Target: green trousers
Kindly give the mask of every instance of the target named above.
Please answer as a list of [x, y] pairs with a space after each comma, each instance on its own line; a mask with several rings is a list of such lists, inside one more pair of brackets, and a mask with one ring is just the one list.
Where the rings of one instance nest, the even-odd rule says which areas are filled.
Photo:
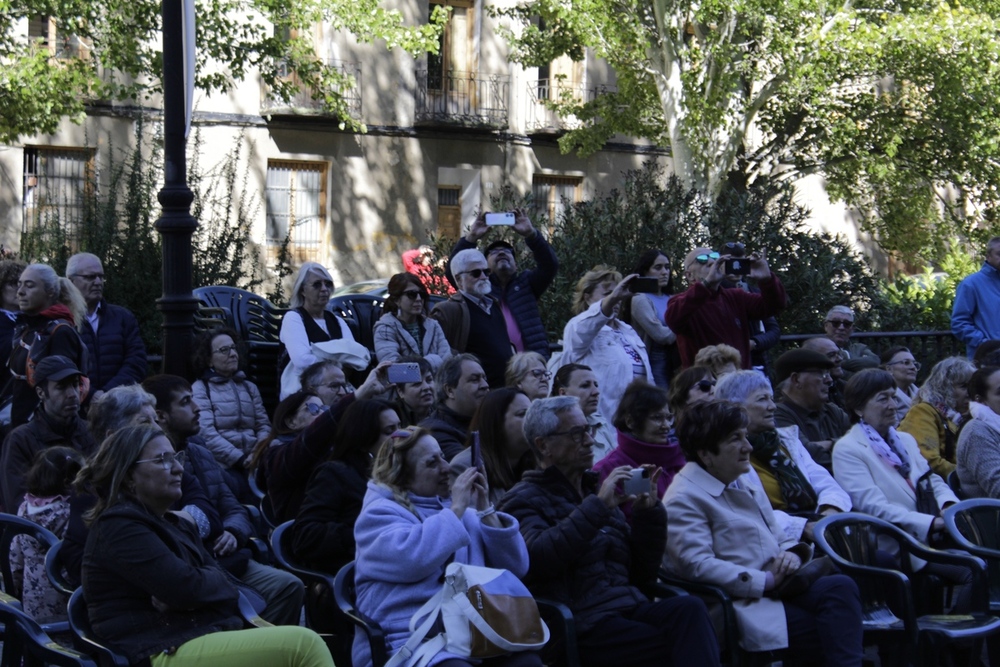
[[334, 663], [327, 647], [319, 635], [311, 630], [297, 626], [275, 626], [270, 627], [212, 633], [189, 641], [180, 646], [173, 655], [158, 654], [151, 657], [152, 667], [245, 667], [250, 664], [256, 667], [333, 667]]

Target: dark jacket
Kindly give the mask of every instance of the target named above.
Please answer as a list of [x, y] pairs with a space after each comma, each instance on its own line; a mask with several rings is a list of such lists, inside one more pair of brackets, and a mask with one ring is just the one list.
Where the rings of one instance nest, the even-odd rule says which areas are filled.
[[345, 564], [355, 558], [354, 526], [361, 511], [369, 477], [369, 458], [366, 453], [349, 461], [327, 461], [318, 466], [309, 481], [298, 515], [291, 529], [291, 548], [296, 558], [308, 567], [334, 574]]
[[189, 438], [183, 449], [187, 452], [187, 462], [185, 466], [185, 473], [193, 474], [198, 480], [209, 501], [218, 513], [222, 523], [222, 528], [233, 534], [241, 548], [245, 546], [250, 537], [255, 535], [247, 510], [235, 497], [226, 482], [222, 469], [209, 450], [202, 445], [197, 438]]
[[[548, 360], [550, 353], [547, 337], [538, 306], [538, 300], [554, 279], [560, 265], [552, 246], [537, 232], [534, 237], [526, 240], [526, 244], [532, 252], [537, 268], [518, 272], [503, 289], [496, 275], [490, 277], [493, 287], [491, 294], [502, 302], [506, 303], [518, 325], [526, 351], [536, 351]], [[465, 249], [477, 247], [463, 237], [453, 247], [450, 257]], [[449, 269], [448, 278], [454, 283]]]
[[[193, 527], [171, 515], [157, 517], [133, 501], [124, 501], [104, 511], [91, 527], [84, 552], [82, 582], [90, 619], [97, 638], [128, 657], [132, 664], [196, 638], [215, 632], [242, 628], [242, 621], [238, 613], [238, 591], [201, 545]], [[169, 607], [171, 611], [161, 612], [152, 607], [153, 596]]]
[[282, 522], [294, 519], [298, 513], [304, 497], [306, 485], [313, 471], [318, 464], [328, 458], [334, 444], [333, 439], [342, 414], [355, 401], [352, 393], [320, 415], [290, 442], [275, 439], [262, 457], [256, 479], [260, 482], [271, 501], [277, 521]]
[[431, 434], [437, 441], [445, 458], [449, 461], [465, 448], [471, 417], [463, 417], [442, 404], [438, 404], [426, 419], [420, 421], [419, 426], [429, 430]]
[[23, 480], [39, 452], [54, 446], [68, 446], [89, 457], [97, 449], [97, 445], [90, 434], [84, 421], [78, 417], [67, 425], [61, 425], [49, 420], [40, 408], [36, 411], [34, 419], [10, 432], [4, 441], [0, 465], [2, 472], [3, 499], [5, 511], [9, 513], [15, 513], [24, 496]]
[[107, 391], [118, 386], [139, 383], [146, 377], [147, 367], [146, 352], [135, 316], [126, 308], [110, 304], [103, 300], [98, 305], [98, 330], [96, 334], [88, 321], [84, 321], [80, 334], [89, 352], [89, 363], [86, 371], [91, 383], [91, 391]]
[[620, 510], [608, 508], [589, 487], [582, 498], [562, 473], [554, 466], [542, 471], [530, 471], [504, 496], [497, 509], [516, 517], [529, 552], [530, 566], [525, 582], [535, 595], [550, 598], [565, 604], [573, 611], [579, 633], [599, 627], [601, 617], [617, 612], [622, 613], [648, 600], [636, 586], [654, 581], [666, 545], [666, 511], [660, 502], [651, 508], [633, 511], [631, 530]]

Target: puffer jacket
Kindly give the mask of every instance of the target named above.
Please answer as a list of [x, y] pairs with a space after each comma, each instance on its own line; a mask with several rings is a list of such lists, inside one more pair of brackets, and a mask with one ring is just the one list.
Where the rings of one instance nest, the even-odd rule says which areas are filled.
[[89, 366], [87, 371], [92, 391], [107, 391], [118, 386], [139, 383], [146, 377], [147, 365], [147, 355], [136, 318], [130, 311], [125, 308], [110, 304], [102, 300], [98, 306], [98, 330], [96, 334], [88, 321], [84, 321], [80, 331], [81, 337], [89, 352]]
[[202, 445], [201, 438], [189, 438], [184, 448], [187, 453], [186, 473], [192, 473], [199, 481], [204, 492], [220, 516], [223, 529], [232, 533], [241, 547], [245, 545], [250, 537], [255, 536], [247, 509], [235, 497], [226, 482], [222, 469], [209, 450]]
[[[558, 259], [550, 244], [537, 232], [532, 238], [526, 240], [526, 244], [532, 252], [536, 265], [534, 269], [520, 271], [503, 289], [497, 276], [491, 276], [492, 288], [491, 294], [506, 305], [510, 310], [520, 330], [525, 351], [536, 351], [546, 359], [551, 356], [547, 336], [538, 306], [538, 300], [554, 279], [558, 271], [559, 265]], [[453, 257], [462, 250], [477, 247], [462, 237], [453, 248], [449, 257]], [[449, 269], [448, 278], [454, 283]]]
[[528, 549], [530, 564], [525, 582], [535, 595], [553, 599], [569, 606], [576, 620], [578, 632], [586, 632], [598, 625], [602, 616], [631, 609], [648, 600], [636, 586], [654, 581], [666, 542], [666, 511], [661, 503], [633, 512], [631, 530], [620, 510], [608, 508], [593, 491], [593, 484], [586, 483], [592, 476], [585, 479], [586, 495], [582, 498], [562, 473], [553, 466], [541, 471], [529, 471], [504, 497], [497, 509], [516, 518]]
[[271, 427], [257, 386], [247, 378], [241, 370], [229, 379], [209, 370], [202, 379], [196, 380], [192, 386], [193, 399], [200, 409], [199, 421], [201, 426], [200, 435], [204, 440], [206, 446], [224, 467], [231, 467], [253, 451], [256, 444], [270, 433]]
[[394, 361], [402, 357], [411, 356], [424, 357], [435, 372], [443, 361], [451, 356], [451, 347], [438, 320], [427, 317], [421, 317], [421, 326], [423, 330], [422, 345], [418, 347], [417, 342], [406, 329], [404, 323], [391, 313], [385, 313], [376, 323], [373, 330], [375, 353], [379, 362]]

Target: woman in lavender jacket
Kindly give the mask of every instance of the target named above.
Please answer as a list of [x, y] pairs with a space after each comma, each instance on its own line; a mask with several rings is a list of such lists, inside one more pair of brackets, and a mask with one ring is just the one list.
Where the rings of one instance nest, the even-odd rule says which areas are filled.
[[[392, 655], [408, 640], [410, 619], [417, 610], [441, 589], [445, 567], [452, 562], [507, 569], [520, 578], [528, 569], [528, 553], [515, 518], [498, 512], [488, 502], [489, 492], [486, 476], [479, 468], [469, 468], [457, 477], [449, 495], [450, 467], [435, 439], [425, 429], [415, 428], [397, 432], [379, 451], [354, 533], [357, 545], [355, 577], [358, 610], [378, 623], [385, 632], [388, 655]], [[481, 664], [499, 667], [541, 667], [541, 660], [536, 653], [521, 653], [485, 660]], [[359, 632], [353, 647], [353, 665], [372, 664], [368, 642]], [[464, 667], [471, 664], [466, 659], [440, 651], [429, 664], [444, 667]]]

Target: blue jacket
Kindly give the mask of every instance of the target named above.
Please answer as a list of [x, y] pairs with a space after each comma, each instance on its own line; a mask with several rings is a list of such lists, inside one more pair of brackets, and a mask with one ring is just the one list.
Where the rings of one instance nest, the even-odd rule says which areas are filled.
[[98, 306], [99, 320], [98, 331], [96, 335], [88, 320], [84, 322], [80, 333], [89, 353], [89, 363], [87, 372], [91, 385], [91, 391], [106, 391], [118, 386], [139, 383], [146, 377], [147, 365], [146, 351], [139, 332], [139, 327], [135, 316], [125, 308], [110, 304], [102, 300]]
[[953, 334], [967, 345], [967, 354], [971, 358], [980, 344], [987, 340], [1000, 338], [1000, 281], [1000, 272], [985, 262], [980, 271], [965, 278], [958, 286], [954, 302], [951, 324]]
[[[546, 331], [540, 315], [538, 300], [556, 276], [559, 264], [555, 252], [541, 234], [536, 233], [533, 238], [526, 240], [526, 244], [532, 252], [536, 265], [535, 269], [520, 271], [503, 289], [496, 275], [491, 275], [492, 289], [491, 294], [508, 307], [518, 325], [526, 351], [536, 351], [548, 360], [550, 353]], [[452, 247], [451, 258], [461, 250], [477, 247], [463, 237]], [[449, 280], [455, 282], [448, 269]]]

